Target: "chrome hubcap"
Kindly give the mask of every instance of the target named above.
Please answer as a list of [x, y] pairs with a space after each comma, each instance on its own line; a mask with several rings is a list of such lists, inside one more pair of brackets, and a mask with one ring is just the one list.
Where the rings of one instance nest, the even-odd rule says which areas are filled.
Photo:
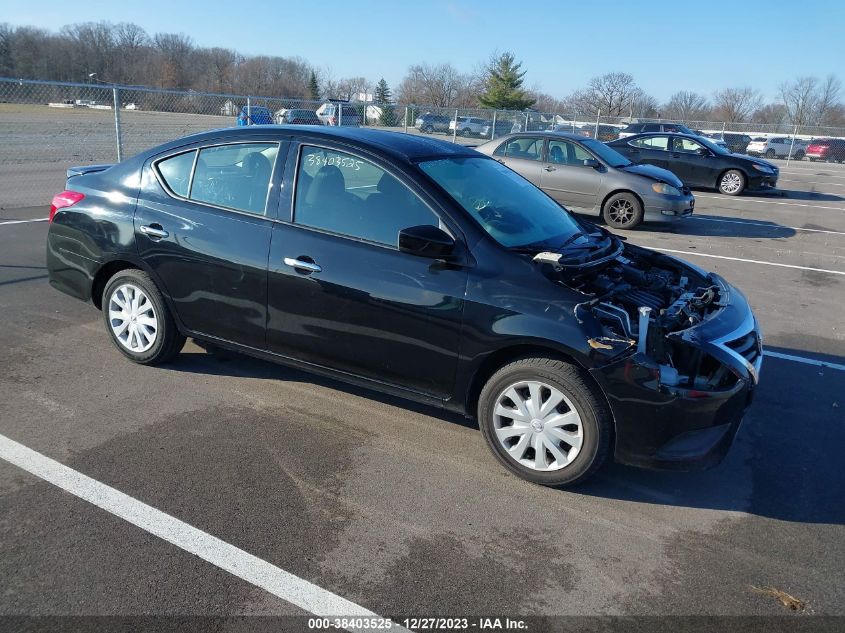
[[741, 179], [739, 175], [734, 173], [729, 173], [722, 177], [722, 190], [726, 192], [731, 193], [738, 191], [741, 185]]
[[108, 313], [110, 326], [115, 336], [122, 346], [135, 353], [140, 353], [148, 350], [155, 342], [158, 330], [157, 317], [152, 303], [143, 290], [133, 284], [126, 283], [120, 286], [112, 293], [108, 305]]
[[611, 206], [609, 212], [610, 217], [613, 221], [621, 224], [625, 224], [631, 221], [634, 216], [634, 206], [627, 200], [621, 199], [615, 201]]
[[494, 430], [498, 440], [509, 456], [521, 465], [537, 471], [557, 471], [569, 465], [579, 454], [583, 440], [583, 428], [581, 419], [570, 399], [557, 388], [540, 381], [520, 381], [504, 389], [497, 398], [494, 413]]

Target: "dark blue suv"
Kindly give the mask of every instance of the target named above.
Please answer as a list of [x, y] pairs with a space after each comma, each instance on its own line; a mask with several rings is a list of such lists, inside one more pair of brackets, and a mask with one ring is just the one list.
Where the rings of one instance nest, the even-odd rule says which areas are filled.
[[243, 106], [237, 118], [237, 126], [258, 125], [273, 124], [273, 118], [272, 113], [269, 108], [260, 106]]

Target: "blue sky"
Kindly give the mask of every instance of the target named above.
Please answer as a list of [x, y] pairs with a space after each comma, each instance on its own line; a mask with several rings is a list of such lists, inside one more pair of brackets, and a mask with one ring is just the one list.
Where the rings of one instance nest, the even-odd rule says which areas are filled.
[[612, 71], [630, 72], [644, 90], [661, 100], [682, 89], [709, 94], [725, 86], [755, 86], [768, 98], [775, 99], [778, 84], [796, 76], [838, 74], [845, 82], [845, 1], [826, 0], [796, 1], [774, 0], [632, 1], [604, 0], [595, 3], [429, 0], [411, 2], [372, 0], [195, 1], [191, 0], [142, 0], [138, 2], [109, 2], [49, 0], [30, 2], [0, 0], [0, 21], [55, 30], [66, 24], [86, 21], [135, 22], [150, 32], [183, 32], [200, 45], [230, 47], [246, 54], [300, 56], [337, 78], [362, 75], [375, 81], [383, 76], [392, 87], [401, 80], [410, 64], [450, 62], [462, 71], [469, 71], [495, 51], [512, 50], [528, 72], [525, 82], [559, 98], [586, 84], [590, 77]]

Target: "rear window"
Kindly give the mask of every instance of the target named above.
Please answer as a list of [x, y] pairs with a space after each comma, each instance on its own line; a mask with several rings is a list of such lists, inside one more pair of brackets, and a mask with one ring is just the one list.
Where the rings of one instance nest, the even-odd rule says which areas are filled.
[[194, 150], [159, 161], [156, 165], [156, 169], [160, 177], [166, 186], [175, 194], [182, 197], [187, 197], [190, 183], [190, 178], [194, 162], [196, 151]]

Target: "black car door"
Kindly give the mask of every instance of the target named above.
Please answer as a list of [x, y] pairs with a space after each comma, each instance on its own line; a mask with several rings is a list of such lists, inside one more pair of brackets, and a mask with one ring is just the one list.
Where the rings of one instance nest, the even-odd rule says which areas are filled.
[[288, 144], [269, 136], [264, 140], [251, 140], [245, 143], [220, 142], [179, 150], [156, 158], [146, 165], [134, 223], [139, 256], [148, 264], [171, 299], [177, 317], [190, 331], [259, 348], [265, 347], [266, 331], [267, 262], [278, 198], [278, 188], [273, 183], [276, 160]]
[[632, 161], [640, 163], [650, 164], [665, 168], [668, 168], [669, 158], [669, 137], [666, 135], [651, 135], [647, 136], [636, 137], [628, 140], [626, 154]]
[[671, 137], [672, 147], [669, 169], [687, 186], [712, 186], [716, 175], [711, 174], [714, 162], [710, 150], [691, 138], [680, 136]]
[[442, 398], [451, 392], [456, 368], [468, 270], [462, 263], [450, 264], [401, 252], [397, 246], [399, 229], [428, 224], [439, 226], [460, 239], [457, 229], [446, 221], [432, 200], [405, 175], [370, 154], [324, 142], [291, 146], [285, 178], [286, 185], [280, 208], [280, 220], [273, 229], [269, 268], [268, 341], [271, 351], [311, 363]]

